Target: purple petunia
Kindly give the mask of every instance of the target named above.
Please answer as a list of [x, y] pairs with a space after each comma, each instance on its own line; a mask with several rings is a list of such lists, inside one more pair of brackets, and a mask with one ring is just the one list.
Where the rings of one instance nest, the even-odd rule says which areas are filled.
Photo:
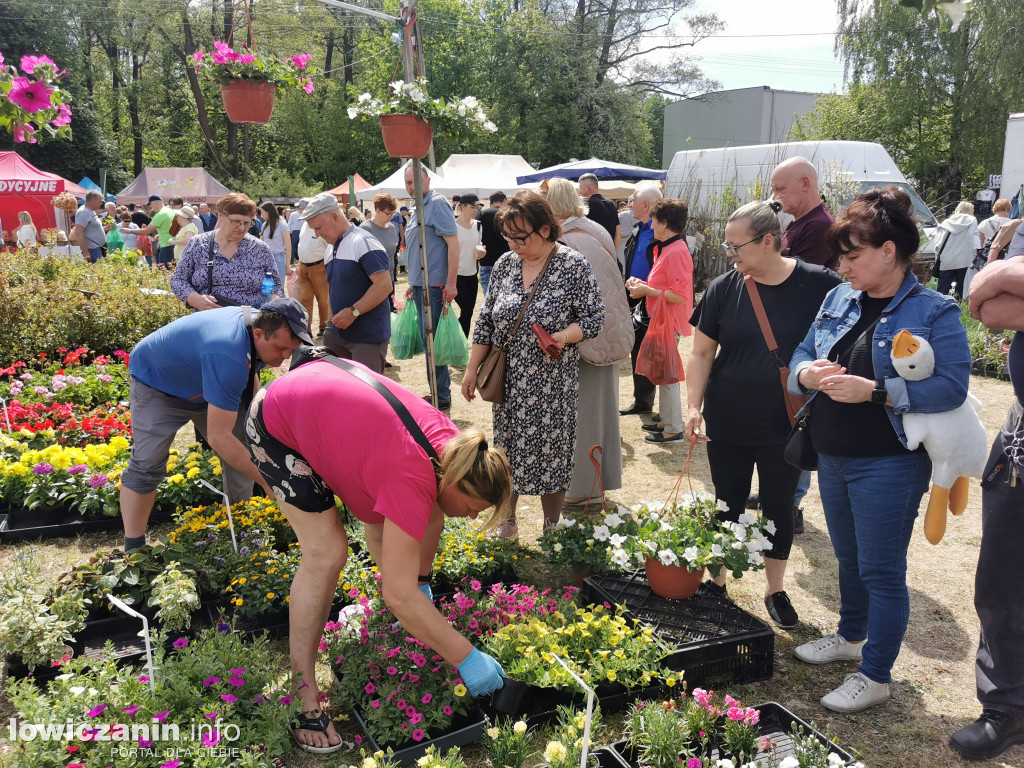
[[153, 716], [153, 720], [160, 723], [163, 723], [169, 713], [169, 710], [165, 710]]
[[123, 712], [127, 713], [133, 720], [136, 713], [141, 707], [138, 705], [130, 705], [123, 710]]
[[32, 472], [36, 475], [48, 475], [54, 471], [54, 467], [50, 464], [46, 462], [42, 462], [34, 466]]
[[245, 682], [243, 678], [236, 674], [234, 674], [228, 681], [231, 686], [236, 687], [240, 687], [244, 686]]
[[281, 706], [287, 706], [291, 704], [292, 700], [292, 696], [283, 696], [280, 700]]
[[215, 729], [212, 733], [204, 734], [202, 738], [202, 743], [204, 746], [211, 747], [219, 743], [220, 739], [220, 731]]
[[107, 707], [101, 704], [95, 707], [88, 712], [87, 716], [91, 718], [95, 718], [104, 712]]
[[221, 682], [221, 678], [215, 676], [211, 676], [207, 678], [203, 681], [204, 687], [208, 687], [217, 683]]
[[238, 698], [231, 694], [226, 694], [219, 697], [225, 702], [230, 704], [238, 702]]
[[84, 464], [77, 464], [70, 467], [66, 470], [67, 474], [71, 475], [75, 475], [80, 474], [88, 470], [88, 466]]
[[186, 647], [189, 642], [187, 638], [181, 637], [176, 640], [172, 643], [173, 647], [180, 649]]

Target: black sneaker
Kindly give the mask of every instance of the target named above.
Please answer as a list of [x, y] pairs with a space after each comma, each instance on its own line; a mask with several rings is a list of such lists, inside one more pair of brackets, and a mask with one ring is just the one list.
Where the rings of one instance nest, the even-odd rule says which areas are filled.
[[745, 506], [746, 509], [751, 510], [759, 510], [760, 506], [759, 493], [753, 493], [748, 496]]
[[780, 591], [770, 595], [764, 599], [764, 603], [773, 622], [781, 628], [788, 629], [795, 627], [798, 623], [798, 616], [790, 601], [789, 597], [785, 591]]
[[794, 528], [793, 530], [795, 535], [803, 534], [805, 530], [803, 514], [803, 509], [795, 506], [794, 511]]

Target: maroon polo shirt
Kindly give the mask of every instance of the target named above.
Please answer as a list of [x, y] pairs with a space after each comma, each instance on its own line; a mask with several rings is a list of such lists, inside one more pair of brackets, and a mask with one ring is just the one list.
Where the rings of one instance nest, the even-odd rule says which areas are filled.
[[797, 258], [808, 263], [834, 269], [834, 256], [827, 246], [824, 236], [833, 222], [833, 218], [823, 202], [800, 218], [793, 221], [784, 232], [782, 238], [782, 255]]

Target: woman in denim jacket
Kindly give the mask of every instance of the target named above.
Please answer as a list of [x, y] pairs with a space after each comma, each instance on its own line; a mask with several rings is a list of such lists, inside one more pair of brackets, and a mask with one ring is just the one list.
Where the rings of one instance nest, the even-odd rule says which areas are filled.
[[[921, 286], [910, 267], [920, 242], [909, 197], [895, 186], [860, 194], [829, 230], [827, 244], [841, 259], [838, 272], [850, 281], [829, 292], [810, 330], [790, 361], [789, 391], [797, 395], [816, 390], [808, 423], [818, 458], [819, 487], [829, 532], [839, 565], [840, 617], [837, 633], [795, 648], [796, 657], [813, 664], [860, 660], [859, 670], [821, 700], [823, 705], [838, 712], [856, 712], [888, 699], [892, 669], [909, 621], [909, 596], [906, 582], [907, 552], [921, 500], [928, 487], [932, 464], [923, 448], [907, 451], [902, 414], [944, 412], [966, 401], [971, 357], [957, 302]], [[922, 381], [908, 381], [898, 376], [891, 362], [892, 340], [903, 329], [928, 340], [935, 353], [935, 373]]]

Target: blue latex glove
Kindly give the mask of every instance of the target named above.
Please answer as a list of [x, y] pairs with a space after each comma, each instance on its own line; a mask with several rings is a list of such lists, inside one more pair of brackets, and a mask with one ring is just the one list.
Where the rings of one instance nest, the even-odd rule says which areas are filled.
[[419, 584], [418, 589], [425, 594], [430, 601], [433, 602], [433, 596], [430, 584]]
[[457, 669], [472, 696], [481, 696], [489, 694], [503, 686], [504, 671], [499, 662], [489, 655], [482, 652], [475, 647], [470, 654]]

